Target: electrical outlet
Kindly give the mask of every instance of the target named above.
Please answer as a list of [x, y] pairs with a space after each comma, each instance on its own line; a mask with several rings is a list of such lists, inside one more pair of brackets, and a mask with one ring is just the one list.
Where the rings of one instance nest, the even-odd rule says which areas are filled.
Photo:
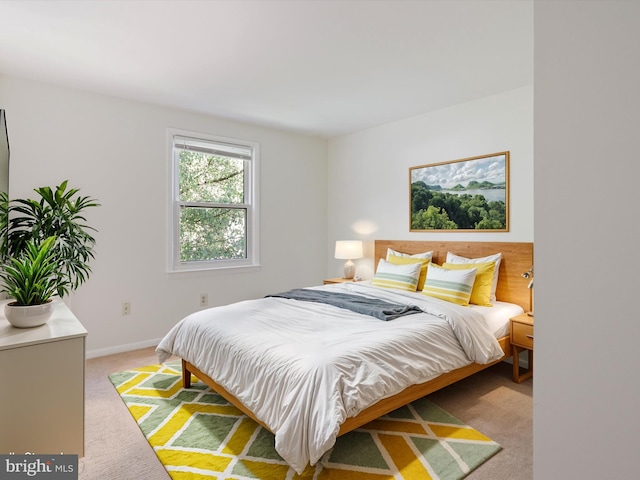
[[128, 301], [126, 301], [122, 303], [122, 315], [129, 315], [131, 312], [131, 303]]
[[207, 306], [208, 304], [208, 294], [204, 293], [203, 293], [201, 294], [200, 295], [200, 306]]

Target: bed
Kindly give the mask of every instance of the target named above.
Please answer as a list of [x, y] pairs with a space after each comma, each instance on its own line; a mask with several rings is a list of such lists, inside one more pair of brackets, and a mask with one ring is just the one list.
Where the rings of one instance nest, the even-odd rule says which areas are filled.
[[[374, 264], [381, 267], [390, 249], [405, 256], [431, 251], [431, 262], [441, 266], [451, 254], [471, 260], [501, 253], [492, 307], [468, 308], [413, 292], [380, 287], [372, 281], [311, 287], [304, 292], [357, 298], [420, 310], [388, 322], [329, 304], [282, 297], [277, 295], [209, 309], [187, 316], [168, 332], [157, 347], [160, 362], [176, 356], [182, 359], [183, 385], [188, 388], [193, 374], [254, 420], [274, 433], [277, 452], [300, 474], [308, 464], [315, 464], [333, 446], [336, 438], [404, 405], [510, 357], [508, 317], [531, 309], [531, 293], [522, 274], [533, 265], [533, 244], [525, 242], [448, 242], [376, 240], [374, 248]], [[494, 312], [505, 307], [501, 325], [492, 326], [483, 312]]]

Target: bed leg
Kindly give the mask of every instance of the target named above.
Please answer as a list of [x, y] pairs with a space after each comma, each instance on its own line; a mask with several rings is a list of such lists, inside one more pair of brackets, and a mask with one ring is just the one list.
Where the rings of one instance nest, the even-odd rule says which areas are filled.
[[191, 373], [188, 369], [187, 367], [187, 363], [183, 358], [182, 363], [182, 380], [183, 388], [187, 389], [191, 387]]

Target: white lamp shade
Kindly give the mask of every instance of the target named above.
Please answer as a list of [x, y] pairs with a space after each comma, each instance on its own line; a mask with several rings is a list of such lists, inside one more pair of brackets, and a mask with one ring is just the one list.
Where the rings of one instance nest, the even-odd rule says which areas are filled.
[[361, 258], [364, 256], [363, 251], [363, 245], [362, 241], [358, 240], [351, 241], [336, 241], [335, 252], [335, 259], [344, 259], [348, 260]]

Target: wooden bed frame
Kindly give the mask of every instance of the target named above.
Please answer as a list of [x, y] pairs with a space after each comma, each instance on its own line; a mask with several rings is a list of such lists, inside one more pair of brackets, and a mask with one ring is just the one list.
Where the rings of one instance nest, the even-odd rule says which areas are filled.
[[[433, 251], [433, 262], [437, 264], [445, 263], [447, 251], [468, 258], [477, 258], [501, 252], [502, 256], [499, 273], [499, 279], [496, 294], [497, 300], [518, 304], [526, 311], [531, 311], [531, 290], [527, 288], [528, 280], [522, 277], [522, 273], [528, 271], [533, 264], [533, 243], [523, 242], [460, 242], [442, 241], [378, 240], [375, 243], [374, 265], [377, 265], [380, 258], [386, 258], [387, 248], [410, 254]], [[391, 397], [386, 398], [367, 408], [354, 417], [347, 418], [340, 428], [339, 435], [349, 432], [381, 416], [482, 370], [511, 356], [511, 347], [508, 335], [499, 339], [500, 346], [505, 353], [503, 357], [490, 364], [472, 364], [449, 372], [427, 382], [411, 386]], [[192, 364], [182, 359], [182, 370], [183, 386], [188, 389], [191, 384], [191, 374], [198, 378], [251, 418], [268, 430], [267, 426], [256, 418], [252, 412], [234, 396]]]

